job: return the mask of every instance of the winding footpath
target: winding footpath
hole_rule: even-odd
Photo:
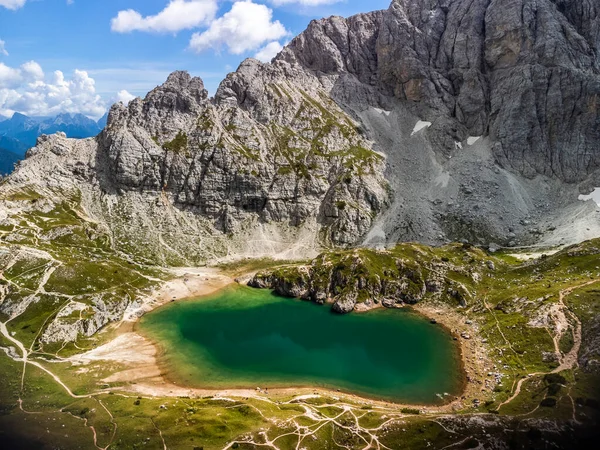
[[[520,394],[522,385],[526,381],[536,376],[546,375],[560,372],[578,367],[578,356],[581,345],[582,333],[582,329],[581,322],[577,316],[570,311],[564,302],[564,298],[569,295],[575,290],[583,288],[591,285],[600,282],[600,279],[595,279],[581,284],[564,289],[559,292],[559,304],[562,310],[565,310],[575,322],[575,328],[573,333],[574,341],[573,345],[570,351],[565,355],[559,352],[557,356],[560,362],[558,367],[548,372],[539,372],[531,373],[522,378],[517,382],[516,387],[512,395],[506,400],[499,404],[495,411],[497,411],[503,406],[511,402]],[[566,325],[565,329],[571,326],[568,324],[561,324],[562,326]]]
[[[338,429],[347,431],[361,440],[364,445],[363,449],[392,450],[381,442],[379,438],[375,433],[383,429],[392,423],[399,420],[400,416],[388,419],[376,428],[368,428],[361,426],[359,420],[368,412],[364,412],[361,416],[357,416],[351,406],[336,404],[312,405],[305,403],[300,403],[306,412],[285,422],[290,425],[295,427],[295,431],[290,431],[269,439],[265,431],[258,434],[263,437],[264,442],[258,442],[250,438],[231,441],[222,450],[228,450],[244,444],[280,450],[276,443],[280,439],[294,435],[298,439],[294,450],[301,450],[303,441],[309,438],[316,438],[316,434],[328,425],[333,425]],[[341,409],[340,413],[333,417],[329,417],[321,413],[318,409],[332,407]],[[294,419],[305,416],[316,423],[309,425],[301,425]],[[350,450],[357,447],[350,447],[342,443],[337,442],[333,433],[331,437],[336,446]],[[352,417],[352,424],[349,425],[340,420],[348,414]],[[297,398],[284,403],[288,404],[297,402]]]

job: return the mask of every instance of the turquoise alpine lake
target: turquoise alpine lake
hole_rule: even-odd
[[[140,323],[140,331],[159,344],[162,351],[159,361],[166,371],[168,378],[181,385],[200,388],[268,388],[310,386],[336,389],[367,397],[405,403],[426,404],[442,404],[444,396],[459,394],[463,386],[463,377],[458,346],[446,330],[409,309],[379,309],[368,312],[339,315],[331,312],[329,305],[319,305],[305,301],[279,297],[269,291],[237,286],[230,286],[212,295],[198,299],[171,303],[143,317]]]

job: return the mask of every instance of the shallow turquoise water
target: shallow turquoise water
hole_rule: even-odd
[[[160,344],[163,351],[161,362],[166,365],[168,376],[177,383],[206,388],[320,386],[388,400],[418,403],[436,403],[441,400],[435,394],[459,394],[462,379],[458,349],[448,333],[438,325],[432,325],[424,318],[408,310],[377,310],[362,314],[336,315],[330,311],[330,307],[276,296],[268,291],[241,287],[229,287],[211,296],[196,300],[172,303],[145,316],[141,322],[141,331]]]

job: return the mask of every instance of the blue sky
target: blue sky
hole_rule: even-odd
[[[81,112],[89,116],[98,116],[101,110],[117,99],[127,100],[133,96],[141,96],[160,83],[174,70],[185,70],[202,77],[211,95],[227,72],[233,71],[244,58],[256,56],[267,59],[287,41],[305,29],[310,20],[333,15],[345,16],[388,7],[390,0],[214,0],[0,0],[0,115],[8,116],[15,111],[31,114],[52,114],[56,112]]]

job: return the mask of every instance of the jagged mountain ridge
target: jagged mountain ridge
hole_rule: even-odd
[[[306,79],[291,84],[280,68],[271,67],[269,94],[271,120],[260,121],[237,105],[235,98],[226,96],[219,100],[208,99],[201,80],[182,72],[174,72],[166,82],[141,99],[111,108],[107,126],[97,139],[69,140],[62,135],[44,136],[29,153],[26,163],[6,181],[7,190],[35,183],[36,192],[50,186],[70,192],[81,192],[82,208],[96,221],[106,224],[113,234],[116,247],[138,256],[171,264],[196,263],[229,255],[286,253],[287,257],[313,254],[321,244],[350,245],[367,232],[374,218],[386,205],[390,193],[383,177],[384,157],[372,151],[355,123],[327,96],[319,82],[296,69],[295,75]],[[244,70],[264,70],[269,67],[251,59],[242,65]]]
[[[597,96],[600,88],[599,33],[596,19],[600,7],[593,1],[580,2],[515,0],[505,1],[477,0],[431,1],[395,0],[387,11],[360,15],[346,19],[335,17],[314,22],[283,51],[283,58],[296,62],[318,74],[346,76],[351,75],[364,85],[375,87],[377,93],[407,102],[416,113],[434,121],[433,128],[448,135],[436,142],[446,152],[454,151],[454,141],[462,142],[469,136],[489,135],[494,142],[494,154],[498,161],[532,178],[538,173],[555,176],[567,182],[581,181],[596,170],[600,163],[595,149],[598,136]],[[364,95],[368,103],[378,102],[377,97]],[[529,123],[520,124],[524,117]]]
[[[594,21],[598,8],[592,1],[573,7],[564,2],[522,0],[506,1],[473,0],[437,1],[394,0],[388,10],[314,21],[268,65],[248,59],[222,82],[213,99],[209,98],[200,79],[177,72],[145,98],[112,107],[106,127],[97,140],[75,142],[56,137],[42,139],[25,166],[8,181],[12,186],[32,181],[84,190],[85,211],[116,230],[117,242],[127,242],[137,251],[146,252],[132,240],[186,260],[230,254],[276,253],[291,246],[303,253],[321,245],[388,244],[404,239],[433,243],[456,239],[514,245],[568,243],[600,234],[595,204],[578,202],[577,195],[600,183],[598,141],[598,31]]]

